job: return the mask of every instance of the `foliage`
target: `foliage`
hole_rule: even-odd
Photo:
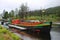
[[[50,14],[54,14],[60,17],[60,6],[56,6],[58,7],[54,7],[46,9],[47,13]]]
[[[19,37],[14,34],[10,32],[6,29],[4,28],[0,25],[0,37],[1,35],[0,40],[21,40]]]
[[[19,10],[16,9],[16,12],[17,14],[14,16],[15,13],[14,10],[11,10],[11,12],[9,12],[9,18],[13,19],[14,17],[16,20],[17,18],[21,19],[22,17],[23,19],[26,18],[26,19],[31,19],[32,18],[32,19],[34,18],[40,20],[42,19],[42,20],[47,20],[47,21],[59,21],[60,20],[60,6],[57,6],[57,7],[52,7],[47,9],[35,10],[34,11],[29,11],[29,9],[28,9],[27,5],[25,5],[23,4],[20,6]],[[8,16],[6,16],[6,15],[8,15],[8,13],[4,11],[4,13],[6,13],[5,15],[5,18],[8,18]],[[18,11],[18,12],[17,11]],[[43,12],[44,11],[44,12]]]
[[[34,17],[35,18],[39,20],[42,20],[40,19],[50,21],[55,21],[55,22],[60,20],[60,6],[56,6],[58,7],[47,8],[49,9],[37,10],[28,12],[30,13],[29,16],[30,14],[29,19]],[[46,12],[41,12],[44,11]]]
[[[14,17],[14,10],[11,10],[11,12],[9,12],[9,16],[10,18]]]
[[[6,11],[3,16],[4,20],[5,19],[9,18],[8,12]]]
[[[20,8],[19,13],[20,18],[28,17],[27,16],[28,12],[27,14],[28,10],[28,9],[27,5],[22,4]]]

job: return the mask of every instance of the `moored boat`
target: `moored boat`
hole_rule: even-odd
[[[13,25],[18,25],[15,27],[14,26],[9,26],[11,28],[19,29],[27,32],[32,33],[34,32],[34,33],[38,33],[38,32],[40,33],[40,32],[43,32],[43,33],[49,33],[51,29],[51,26],[52,26],[52,22],[41,22],[37,20],[27,20],[27,21],[20,21],[20,22],[12,23]],[[17,23],[18,23],[18,24]],[[17,27],[18,26],[18,27]]]

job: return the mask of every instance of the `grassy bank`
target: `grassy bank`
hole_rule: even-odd
[[[39,16],[31,16],[26,18],[28,19],[32,19],[43,20],[55,22],[59,22],[60,21],[60,17],[55,16],[51,15],[47,16],[41,16],[43,17]]]
[[[21,38],[20,38],[16,35],[10,32],[6,29],[4,28],[0,25],[0,40],[21,40]]]

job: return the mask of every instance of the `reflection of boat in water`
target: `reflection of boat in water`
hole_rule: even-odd
[[[17,26],[12,26],[12,25],[9,25],[10,28],[14,28],[14,29],[20,29],[20,30],[23,30],[32,33],[33,32],[37,33],[38,32],[40,33],[40,32],[46,32],[46,33],[49,33],[51,29],[52,22],[41,22],[36,20],[27,20],[27,21],[24,21],[22,22],[22,21],[18,21],[18,22],[16,20],[12,21],[12,24],[17,25]],[[19,23],[19,24],[18,23]]]
[[[39,35],[41,37],[38,37],[42,39],[40,40],[51,40],[51,36],[49,32],[48,34],[42,33],[43,34]]]

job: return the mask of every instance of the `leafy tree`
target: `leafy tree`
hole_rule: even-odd
[[[12,18],[14,17],[14,10],[11,10],[11,12],[9,12],[9,17]]]
[[[5,19],[9,18],[8,13],[7,11],[6,11],[3,16],[4,20]]]
[[[11,16],[14,17],[14,10],[11,10]]]
[[[14,14],[15,17],[17,15],[19,10],[16,8]]]
[[[20,18],[28,17],[27,16],[28,12],[27,14],[28,10],[28,9],[27,5],[22,4],[19,11]]]

